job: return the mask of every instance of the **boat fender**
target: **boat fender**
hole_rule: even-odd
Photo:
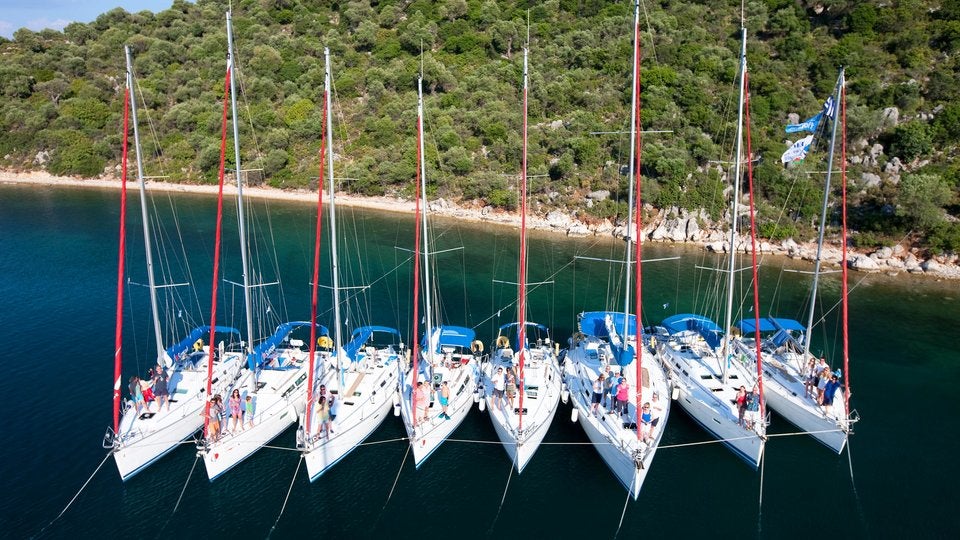
[[[497,348],[501,348],[501,349],[509,347],[509,339],[506,335],[502,335],[497,338],[496,344]]]
[[[579,410],[575,405],[572,409],[571,416],[571,422],[575,423],[578,421],[579,417]]]
[[[562,383],[561,395],[561,399],[564,404],[568,403],[569,395],[569,390],[566,383]]]
[[[675,385],[674,387],[673,385],[671,396],[672,400],[677,400],[679,397],[679,387]]]
[[[480,412],[484,412],[486,408],[486,400],[482,400],[482,398],[479,402],[478,407]]]
[[[471,351],[475,354],[481,354],[484,350],[484,346],[481,340],[474,340],[471,344]]]

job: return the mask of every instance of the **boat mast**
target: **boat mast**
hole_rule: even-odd
[[[417,163],[415,187],[415,201],[415,232],[414,265],[413,308],[413,340],[412,353],[411,412],[413,416],[411,425],[414,430],[414,438],[417,421],[417,406],[416,401],[417,397],[418,359],[420,353],[418,336],[419,324],[419,295],[420,263],[421,221],[420,217],[421,209],[421,182],[422,162],[423,158],[421,141],[423,133],[422,118],[423,114],[422,99],[422,70],[421,76],[418,80],[417,136]]]
[[[850,403],[849,338],[848,320],[849,316],[848,293],[847,242],[847,188],[846,165],[846,114],[844,69],[841,68],[838,80],[838,99],[843,127],[841,146],[841,158],[840,163],[842,194],[842,292],[843,344],[843,366],[845,420],[843,426],[848,437],[850,426]]]
[[[326,126],[327,140],[331,143],[331,148],[327,155],[327,160],[329,184],[329,212],[331,238],[332,279],[333,285],[334,320],[335,324],[334,335],[334,352],[336,356],[339,375],[342,383],[343,372],[342,372],[340,348],[342,343],[341,332],[341,320],[339,290],[338,259],[335,200],[335,188],[333,162],[332,135],[332,115],[328,113]],[[332,90],[329,48],[324,48],[326,70],[325,83],[328,95]],[[329,96],[326,107],[330,108]]]
[[[230,59],[228,56],[228,63],[225,75],[224,90],[224,99],[221,123],[221,142],[218,178],[217,212],[211,293],[211,304],[210,343],[208,349],[206,396],[204,408],[204,422],[203,437],[207,438],[210,416],[212,389],[213,367],[217,350],[214,345],[215,341],[217,302],[220,256],[222,240],[223,191],[225,172],[227,122],[228,104],[226,94],[231,93],[232,72]]]
[[[248,248],[245,224],[246,217],[244,208],[242,172],[240,152],[238,118],[236,99],[235,77],[229,77],[230,89],[236,179],[238,192],[237,199],[241,257],[247,332],[247,354],[252,355],[254,338],[252,305],[250,291],[250,280],[247,249]],[[228,45],[228,69],[232,75],[235,68],[232,29],[232,14],[229,10],[226,14]]]
[[[821,257],[825,231],[827,211],[833,166],[833,162],[837,130],[837,123],[835,117],[833,121],[827,171],[822,204],[820,226],[811,293],[810,306],[804,342],[804,353],[802,358],[806,359],[809,354],[814,318],[814,310],[816,303],[820,270],[821,270]],[[840,102],[844,75],[842,67],[835,88],[835,104]]]
[[[157,348],[157,359],[166,365],[165,354],[162,338],[162,332],[159,319],[159,311],[156,290],[157,292],[152,255],[152,245],[147,208],[145,182],[139,137],[135,92],[132,85],[133,81],[131,55],[129,46],[124,46],[127,67],[128,87],[130,94],[130,110],[133,126],[137,172],[141,203],[141,210],[148,282],[155,339]]]
[[[730,350],[734,287],[735,263],[738,215],[738,206],[740,194],[740,182],[743,157],[742,143],[743,131],[745,80],[747,67],[746,58],[746,28],[742,26],[741,31],[740,71],[738,115],[738,122],[736,138],[736,151],[733,182],[734,187],[731,208],[731,229],[729,251],[729,258],[726,307],[724,329],[725,336],[722,348],[722,367],[723,383],[726,384]]]
[[[311,441],[311,428],[313,393],[315,381],[315,362],[317,342],[317,315],[320,251],[322,227],[322,222],[324,166],[327,141],[327,131],[322,131],[321,139],[319,166],[317,215],[315,229],[315,245],[314,262],[311,298],[311,326],[308,371],[307,399],[305,409],[304,430],[305,441]],[[330,82],[329,57],[327,57],[324,92],[323,124],[326,125],[327,117],[329,116]]]
[[[520,443],[520,434],[522,430],[524,387],[524,372],[526,344],[526,283],[527,273],[526,260],[527,250],[526,225],[527,203],[527,166],[528,102],[528,49],[524,47],[523,76],[523,120],[521,177],[520,182],[521,220],[518,291],[518,353],[519,377],[518,384],[520,389],[519,396],[518,431],[518,446]]]
[[[432,345],[432,311],[431,300],[432,284],[430,275],[429,236],[427,225],[427,199],[425,165],[425,155],[423,131],[423,110],[422,73],[418,80],[418,107],[419,129],[420,174],[422,203],[423,207],[421,217],[422,221],[424,264],[425,313],[426,321],[425,333],[427,345],[427,359],[432,367],[435,348]]]
[[[631,120],[630,181],[632,185],[629,194],[630,201],[629,208],[630,215],[626,229],[627,238],[626,261],[626,284],[627,296],[625,300],[623,341],[626,348],[629,324],[630,259],[631,234],[635,234],[635,257],[636,261],[635,272],[636,287],[634,300],[636,312],[635,328],[636,334],[636,388],[635,392],[637,439],[642,439],[641,407],[642,397],[642,366],[643,344],[641,317],[642,313],[641,264],[642,247],[641,236],[642,227],[641,204],[641,168],[639,163],[642,141],[640,107],[640,90],[641,86],[640,71],[641,59],[640,48],[639,3],[637,0],[634,11],[634,54]],[[636,212],[635,231],[631,231],[630,225]]]
[[[632,82],[631,122],[630,139],[630,160],[629,171],[630,181],[633,182],[635,173],[639,168],[636,163],[637,157],[636,153],[639,135],[637,127],[638,122],[639,84],[639,67],[640,63],[639,36],[639,0],[634,1],[634,47]],[[633,240],[631,228],[635,203],[633,185],[628,190],[628,217],[625,229],[626,242],[625,257],[625,271],[624,318],[622,333],[622,338],[624,349],[627,347],[629,324],[631,281],[629,277],[632,263],[631,256],[631,244]],[[638,350],[640,341],[642,340],[638,325]]]
[[[127,180],[129,101],[132,89],[132,73],[129,50],[125,47],[127,60],[126,89],[124,95],[124,108],[122,153],[120,218],[118,252],[118,267],[115,330],[114,377],[113,400],[113,423],[114,445],[119,442],[119,429],[122,377],[122,332],[125,262],[127,189],[126,191]]]

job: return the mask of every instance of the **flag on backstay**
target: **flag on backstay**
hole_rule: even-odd
[[[781,156],[781,162],[785,164],[791,162],[800,161],[804,159],[814,136],[811,134],[792,144]]]

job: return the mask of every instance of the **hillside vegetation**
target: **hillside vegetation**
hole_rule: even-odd
[[[369,195],[410,195],[415,174],[416,77],[423,65],[426,110],[428,178],[434,194],[470,204],[514,208],[521,147],[521,49],[530,35],[530,186],[539,212],[558,207],[583,217],[612,218],[624,215],[632,53],[632,3],[592,0],[511,1],[507,0],[375,1],[239,0],[233,16],[241,92],[243,167],[263,170],[249,179],[280,187],[316,186],[323,93],[323,48],[330,47],[333,62],[337,173],[342,190]],[[754,0],[746,3],[751,100],[751,136],[762,233],[768,238],[808,237],[819,212],[828,137],[821,136],[805,162],[784,168],[778,159],[789,143],[803,136],[783,133],[791,113],[801,120],[815,115],[833,89],[840,65],[846,66],[850,208],[861,247],[913,242],[936,253],[960,250],[960,162],[960,0],[847,1]],[[178,182],[214,183],[217,170],[226,50],[225,1],[175,1],[168,11],[131,14],[116,8],[89,24],[71,23],[63,32],[18,30],[11,42],[0,38],[0,166],[11,170],[45,169],[54,174],[92,176],[116,173],[120,151],[125,44],[133,47],[147,172]],[[723,216],[724,196],[735,131],[740,1],[647,0],[643,5],[642,122],[645,130],[667,131],[643,137],[644,200],[659,208],[704,209],[715,219]],[[586,194],[611,191],[611,198]]]

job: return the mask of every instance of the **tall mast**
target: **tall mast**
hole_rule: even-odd
[[[629,171],[630,181],[633,182],[635,173],[638,169],[636,162],[636,142],[639,134],[636,126],[638,122],[637,109],[639,98],[639,74],[640,56],[639,41],[640,37],[639,24],[639,0],[635,0],[634,5],[634,48],[632,78],[631,124],[630,135],[630,160]],[[631,282],[630,275],[632,262],[631,257],[631,244],[633,240],[631,228],[634,217],[634,190],[632,184],[628,192],[628,218],[625,229],[626,236],[625,265],[624,322],[621,335],[625,349],[627,345],[629,324]],[[638,341],[640,338],[640,333],[638,328]]]
[[[521,173],[520,185],[521,191],[521,224],[519,256],[518,301],[518,339],[519,357],[518,361],[519,369],[519,399],[518,432],[522,430],[524,388],[524,373],[526,341],[526,282],[527,276],[526,257],[527,253],[526,234],[527,192],[527,167],[528,95],[528,51],[526,47],[524,51],[523,74],[523,133]]]
[[[804,351],[803,358],[807,357],[809,353],[814,319],[814,310],[816,303],[821,262],[821,257],[825,231],[827,211],[833,166],[833,162],[838,122],[833,120],[827,171],[822,204],[820,226],[815,263],[814,276],[812,284],[810,305],[804,343]],[[840,101],[844,75],[841,67],[835,90],[834,109]]]
[[[642,318],[641,260],[642,250],[641,234],[642,230],[641,201],[641,169],[639,161],[642,141],[640,107],[641,78],[640,73],[641,60],[639,18],[639,2],[635,2],[634,33],[634,58],[632,91],[630,169],[630,181],[632,185],[629,194],[630,201],[629,210],[631,214],[626,227],[627,238],[626,261],[626,292],[623,340],[626,347],[629,327],[630,258],[631,235],[635,233],[635,256],[636,260],[635,273],[636,287],[634,300],[636,312],[635,328],[636,334],[636,385],[635,389],[637,438],[642,439],[641,405],[642,401],[642,359],[643,353]],[[630,224],[635,218],[635,231],[631,231]],[[633,212],[637,213],[634,219]]]
[[[850,381],[849,358],[849,310],[848,297],[849,293],[848,284],[847,251],[847,233],[848,229],[847,212],[846,140],[846,112],[844,71],[841,67],[838,83],[838,104],[840,115],[843,126],[841,145],[841,160],[840,164],[842,193],[842,226],[843,230],[842,249],[842,292],[843,346],[843,359],[844,401],[845,418],[844,427],[849,437],[850,425]]]
[[[230,86],[233,136],[235,159],[235,169],[238,194],[237,199],[241,257],[247,332],[247,354],[251,355],[253,351],[253,341],[254,337],[252,305],[250,292],[247,236],[245,228],[246,217],[244,207],[242,173],[239,137],[238,117],[236,99],[235,76],[230,76]],[[235,68],[232,29],[232,14],[229,10],[226,15],[228,44],[228,68],[232,75]]]
[[[734,287],[734,280],[736,257],[736,245],[741,171],[743,156],[742,144],[743,132],[745,77],[747,68],[746,57],[746,27],[741,27],[741,33],[740,70],[738,116],[738,122],[736,138],[736,151],[733,182],[734,187],[731,208],[731,226],[726,307],[724,329],[724,340],[722,348],[722,365],[723,383],[726,384],[728,361],[728,357],[730,350]]]
[[[332,141],[332,115],[328,112],[327,117],[326,129],[327,139],[332,146],[327,154],[327,160],[329,184],[329,208],[331,239],[332,276],[333,288],[334,318],[335,325],[334,334],[334,353],[337,359],[338,371],[342,377],[340,348],[342,343],[341,332],[341,321],[339,291],[338,262],[337,236],[336,229],[335,190]],[[332,90],[329,48],[325,48],[324,53],[326,70],[325,81],[325,87],[328,95],[327,102],[328,111],[330,107],[329,97]]]
[[[419,297],[421,225],[420,215],[421,209],[421,198],[420,193],[421,185],[420,178],[422,169],[421,164],[423,158],[421,141],[423,134],[422,116],[423,110],[422,103],[421,79],[418,79],[417,137],[417,163],[415,189],[416,194],[414,263],[413,310],[413,333],[411,381],[411,409],[413,417],[411,425],[415,431],[417,423],[417,396],[418,360],[420,352],[418,336],[419,324]]]
[[[137,171],[141,204],[141,210],[148,282],[150,293],[151,311],[154,328],[154,333],[157,349],[157,356],[160,361],[167,363],[164,359],[165,350],[163,346],[162,335],[159,318],[159,314],[153,261],[152,256],[152,246],[150,230],[150,223],[148,219],[145,182],[140,145],[135,94],[133,86],[132,63],[130,50],[129,46],[124,46],[127,68],[128,87],[130,94],[130,109],[133,125]]]
[[[319,177],[318,178],[318,196],[317,213],[315,229],[315,246],[313,276],[311,290],[311,326],[308,369],[307,399],[306,404],[304,422],[305,440],[311,440],[311,428],[313,393],[315,381],[315,364],[317,341],[317,322],[320,249],[321,243],[322,223],[323,189],[325,154],[327,150],[328,141],[325,131],[321,136]],[[330,83],[329,60],[326,67],[324,95],[323,122],[325,126],[330,110],[329,102],[330,96]]]
[[[125,262],[126,230],[127,182],[128,134],[128,105],[131,92],[132,78],[131,64],[129,58],[129,51],[127,48],[127,62],[126,85],[124,96],[124,109],[122,151],[121,190],[121,201],[119,227],[117,287],[116,304],[114,370],[113,405],[113,422],[114,444],[119,443],[119,428],[122,376],[122,332]]]
[[[423,208],[421,217],[422,222],[424,265],[425,314],[426,320],[425,333],[427,345],[427,357],[432,367],[433,363],[434,349],[432,345],[432,310],[431,301],[432,283],[430,275],[429,236],[427,225],[427,215],[428,211],[427,204],[424,139],[423,134],[423,110],[422,73],[418,80],[418,97],[419,139],[421,192]]]

